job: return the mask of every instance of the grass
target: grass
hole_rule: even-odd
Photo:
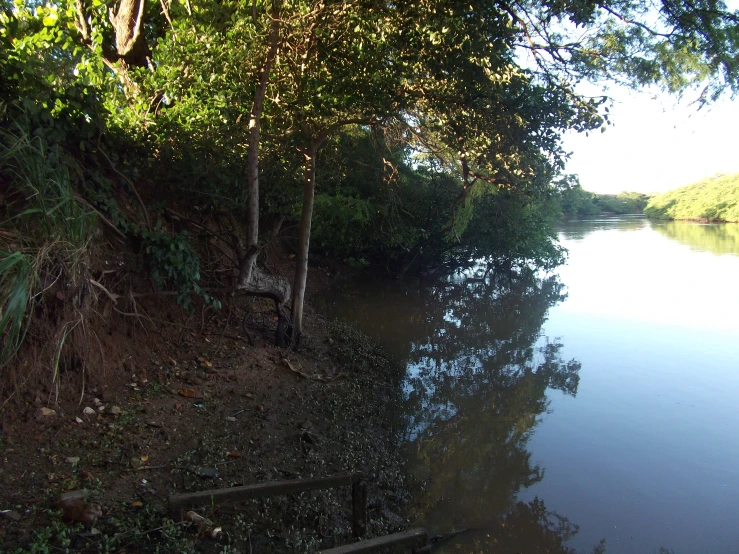
[[[46,295],[51,292],[74,301],[79,308],[80,293],[85,284],[87,250],[94,232],[95,214],[84,208],[77,200],[74,193],[72,163],[59,148],[47,145],[42,139],[35,137],[20,123],[15,122],[14,129],[0,131],[0,187],[4,201],[0,214],[0,331],[4,345],[0,354],[0,366],[4,366],[15,356],[24,340],[30,319],[29,314],[34,306],[42,303]]]
[[[739,173],[728,175],[716,175],[684,187],[658,195],[651,199],[644,212],[648,217],[659,219],[670,219],[725,222],[739,222]]]

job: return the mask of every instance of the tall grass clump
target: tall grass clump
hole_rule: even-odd
[[[73,180],[74,164],[61,148],[33,135],[23,123],[12,122],[11,130],[0,130],[0,194],[3,200],[0,210],[0,333],[3,345],[0,351],[0,367],[6,366],[15,356],[24,340],[35,308],[43,305],[48,296],[53,295],[73,307],[73,312],[82,309],[84,290],[89,287],[87,276],[87,252],[95,228],[95,214],[76,199]]]

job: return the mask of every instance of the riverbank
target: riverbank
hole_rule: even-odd
[[[700,181],[656,196],[651,199],[644,212],[648,217],[656,219],[692,221],[696,222],[731,223],[739,222],[739,173],[730,175],[718,175],[704,179]]]
[[[37,395],[20,404],[3,424],[0,477],[0,541],[5,551],[101,551],[130,552],[176,551],[183,552],[304,552],[351,542],[350,491],[337,489],[235,504],[196,507],[195,511],[223,529],[221,538],[214,541],[194,525],[176,525],[169,519],[166,500],[170,494],[270,481],[316,477],[362,471],[368,482],[368,535],[374,536],[396,531],[406,526],[399,512],[409,496],[396,443],[401,427],[397,412],[403,368],[389,359],[373,341],[350,328],[310,313],[305,337],[299,353],[274,347],[265,339],[252,348],[238,332],[223,333],[223,322],[212,318],[201,327],[167,326],[152,334],[139,329],[128,339],[136,349],[126,361],[126,375],[109,375],[103,384],[88,388],[53,405]],[[55,504],[62,493],[82,489],[90,491],[84,502],[100,504],[100,514],[94,522],[66,522]]]

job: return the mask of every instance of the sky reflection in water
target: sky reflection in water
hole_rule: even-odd
[[[408,364],[406,429],[408,469],[419,486],[408,516],[437,533],[464,528],[475,529],[444,544],[440,552],[588,552],[605,537],[608,552],[657,552],[662,545],[679,553],[739,552],[739,535],[734,519],[739,507],[739,445],[735,432],[739,419],[739,366],[735,358],[739,337],[737,228],[677,223],[651,223],[641,218],[605,218],[570,223],[562,229],[561,240],[570,250],[570,260],[554,277],[460,284],[464,277],[434,288],[374,282],[358,284],[326,307],[335,314],[355,320]]]
[[[568,289],[568,299],[551,310],[542,332],[562,337],[564,355],[574,355],[582,363],[581,384],[575,401],[550,393],[550,414],[543,421],[529,445],[535,460],[547,468],[546,479],[521,495],[521,499],[538,495],[547,500],[548,506],[580,523],[581,531],[574,543],[582,547],[597,537],[607,537],[608,552],[656,552],[661,545],[680,553],[739,552],[739,529],[734,521],[739,509],[739,438],[735,435],[739,419],[736,401],[739,391],[739,365],[736,356],[739,339],[739,287],[739,258],[736,254],[737,225],[703,225],[681,222],[648,222],[640,218],[591,226],[586,222],[573,223],[562,230],[563,243],[570,251],[570,262],[558,272]]]

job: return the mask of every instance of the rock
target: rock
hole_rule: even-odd
[[[185,514],[183,520],[191,522],[196,525],[199,530],[205,534],[205,536],[213,540],[217,540],[221,538],[223,533],[221,527],[213,527],[213,522],[210,520],[201,516],[195,512],[190,511]]]
[[[63,511],[63,520],[70,522],[77,521],[91,526],[102,514],[102,510],[99,504],[93,503],[87,503],[84,499],[88,493],[86,489],[82,489],[60,495],[57,507]]]
[[[21,514],[16,511],[12,510],[2,510],[4,511],[0,512],[6,518],[12,521],[16,522],[20,521],[22,517]]]
[[[83,420],[81,418],[77,417],[75,417],[75,419],[76,423],[81,424],[83,423]]]
[[[80,461],[80,457],[67,457],[66,460],[66,462],[73,464],[75,464],[79,462]]]
[[[230,422],[235,422],[238,420],[235,417],[231,416],[227,416],[225,419]]]
[[[124,411],[118,406],[113,406],[110,411],[111,414],[116,415],[123,415],[124,413]]]
[[[192,522],[198,525],[211,525],[212,523],[210,520],[200,515],[193,511],[189,511],[184,515],[183,520]]]
[[[94,405],[97,407],[101,406],[102,405],[102,401],[98,398],[94,398],[93,401]]]
[[[207,478],[212,479],[218,478],[219,474],[215,468],[207,467],[197,467],[190,465],[187,469],[191,472],[203,478]]]
[[[86,489],[76,489],[78,490],[70,491],[59,495],[58,503],[61,504],[77,499],[81,499],[83,500],[89,495],[89,491]]]
[[[47,418],[55,417],[57,414],[55,410],[44,407],[40,407],[36,414],[36,419],[41,420]]]
[[[95,415],[96,413],[96,412],[93,408],[89,407],[85,407],[83,411],[83,414],[88,415]]]

